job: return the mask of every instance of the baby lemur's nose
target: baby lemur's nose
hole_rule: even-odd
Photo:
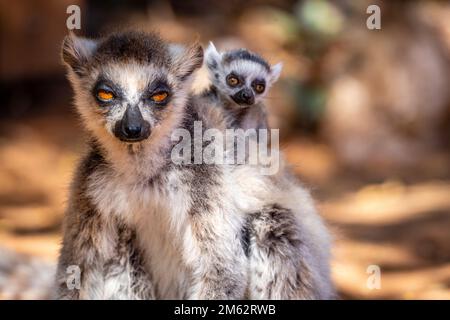
[[[251,90],[249,89],[243,89],[241,92],[241,96],[244,103],[249,104],[253,104],[254,102],[254,96]]]
[[[150,133],[150,124],[144,120],[140,111],[137,106],[128,106],[126,110],[122,119],[116,123],[114,133],[120,140],[128,142],[136,142],[141,141],[149,137]]]

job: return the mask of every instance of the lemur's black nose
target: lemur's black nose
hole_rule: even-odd
[[[248,105],[250,105],[254,103],[254,96],[252,90],[248,88],[243,88],[245,89],[241,90],[241,94],[242,102],[243,102]]]
[[[142,127],[139,125],[127,125],[129,126],[125,126],[124,131],[125,135],[129,138],[135,138],[139,137],[140,133],[141,133]]]
[[[251,98],[251,93],[247,92],[248,91],[243,91],[242,94],[243,99],[247,100]]]
[[[254,104],[255,100],[254,99],[254,95],[251,89],[247,88],[244,88],[232,96],[232,98],[237,104],[242,105],[246,105],[248,106]]]
[[[121,140],[127,142],[136,142],[141,141],[149,137],[150,133],[150,124],[144,120],[138,106],[128,106],[126,110],[122,119],[117,122],[114,130],[114,134]]]

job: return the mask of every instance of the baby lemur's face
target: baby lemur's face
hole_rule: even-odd
[[[188,80],[193,71],[202,65],[203,51],[197,44],[187,49],[170,45],[154,34],[127,32],[99,40],[88,40],[71,35],[66,38],[63,45],[63,60],[69,67],[69,77],[76,92],[76,105],[88,129],[98,138],[113,137],[127,144],[131,143],[144,142],[150,137],[159,136],[173,128],[179,120],[187,98],[190,84]]]
[[[247,107],[260,102],[266,95],[269,89],[278,78],[281,72],[282,64],[279,63],[271,67],[263,58],[245,49],[241,49],[229,51],[222,53],[218,52],[211,42],[205,54],[205,61],[213,84],[221,94],[234,104],[240,107]]]

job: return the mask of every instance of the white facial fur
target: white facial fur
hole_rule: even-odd
[[[254,94],[256,104],[262,101],[267,94],[271,87],[277,80],[281,73],[282,67],[282,63],[278,63],[270,67],[269,71],[261,64],[257,62],[245,59],[238,59],[234,60],[229,63],[225,63],[224,58],[224,53],[217,50],[211,41],[205,53],[205,61],[210,77],[212,83],[223,96],[227,98],[231,102],[235,102],[230,98],[244,87],[251,88]],[[227,84],[226,78],[231,72],[241,77],[243,82],[241,86],[237,87],[232,87]],[[257,93],[252,87],[252,82],[256,79],[265,81],[265,90],[261,93]]]
[[[79,83],[85,88],[93,87],[99,74],[109,81],[121,88],[122,100],[106,107],[100,107],[90,90],[77,90],[77,106],[80,113],[84,119],[84,122],[92,132],[98,133],[102,126],[112,136],[114,136],[113,129],[116,122],[121,119],[128,105],[137,105],[144,119],[149,122],[153,130],[159,124],[160,118],[155,113],[166,111],[175,111],[179,106],[183,106],[187,95],[186,89],[179,87],[174,77],[166,70],[150,65],[143,65],[136,63],[119,64],[117,63],[111,63],[104,66],[99,70],[89,75],[89,79],[84,79],[84,83]],[[171,98],[170,103],[166,106],[158,106],[150,105],[142,101],[142,97],[145,93],[146,88],[163,75],[170,87],[176,89],[171,91]],[[99,112],[102,116],[98,117]]]

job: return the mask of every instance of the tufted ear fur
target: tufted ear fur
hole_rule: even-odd
[[[271,67],[270,76],[270,82],[271,84],[275,83],[278,79],[281,73],[283,66],[284,65],[280,62]]]
[[[217,68],[220,64],[222,59],[222,54],[218,52],[216,48],[213,43],[214,42],[210,42],[208,47],[205,52],[205,61],[209,70],[213,70]]]
[[[72,32],[64,38],[62,46],[61,54],[63,62],[76,74],[81,77],[83,74],[84,67],[97,48],[98,42],[95,40],[85,38],[77,36]]]
[[[178,45],[173,45],[169,46],[169,50],[172,57],[172,70],[177,76],[180,80],[184,80],[188,78],[194,71],[202,66],[203,62],[203,49],[199,43],[195,41],[195,43],[186,48],[182,46]]]

